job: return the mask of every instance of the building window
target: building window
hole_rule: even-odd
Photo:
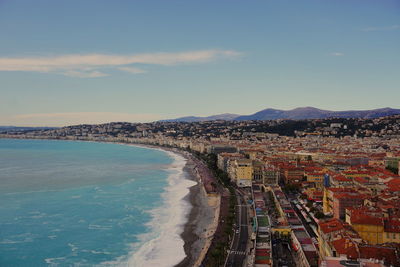
[[[390,237],[389,232],[387,232],[386,235],[386,236],[389,240]]]
[[[396,233],[393,233],[393,239],[396,239]]]

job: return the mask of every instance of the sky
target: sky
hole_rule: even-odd
[[[85,123],[99,123],[115,121],[145,122],[191,115],[205,116],[223,113],[250,114],[266,108],[289,109],[308,106],[332,110],[355,110],[387,107],[400,108],[400,1],[377,0],[295,1],[280,0],[218,1],[164,0],[156,1],[46,0],[0,0],[0,125],[33,126],[60,126]]]

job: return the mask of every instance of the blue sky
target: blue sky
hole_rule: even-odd
[[[64,125],[80,123],[96,123],[110,121],[148,121],[190,115],[207,115],[226,113],[250,114],[265,108],[289,109],[304,106],[335,110],[364,109],[387,107],[400,108],[400,2],[383,0],[291,1],[280,0],[248,1],[36,1],[0,0],[0,125]]]

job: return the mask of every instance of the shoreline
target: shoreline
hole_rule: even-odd
[[[190,210],[186,216],[186,220],[182,224],[183,230],[180,236],[184,243],[183,247],[185,256],[181,261],[173,265],[175,267],[196,266],[200,266],[204,259],[207,253],[218,224],[220,198],[211,197],[207,196],[205,188],[202,182],[203,178],[201,173],[195,171],[201,166],[197,159],[189,152],[182,151],[177,148],[159,146],[159,145],[136,143],[106,141],[100,140],[69,140],[46,138],[5,138],[8,139],[22,139],[43,140],[66,141],[91,142],[116,144],[160,150],[166,153],[174,153],[184,158],[187,161],[182,169],[185,179],[196,182],[196,184],[188,188],[189,192],[181,199],[190,205]]]
[[[216,213],[216,208],[211,206],[210,205],[209,201],[199,177],[195,174],[194,170],[197,166],[193,160],[190,157],[185,167],[185,171],[191,179],[197,182],[197,184],[191,187],[189,193],[185,198],[193,206],[188,217],[181,236],[185,243],[184,248],[186,256],[182,261],[174,267],[196,266],[200,266],[209,247],[210,232],[213,236],[213,222],[215,221]]]
[[[191,205],[185,199],[189,192],[191,187],[198,183],[187,178],[184,170],[187,160],[181,155],[177,153],[161,151],[160,152],[173,160],[167,167],[168,173],[167,184],[162,193],[162,202],[158,205],[149,211],[151,215],[151,219],[147,224],[150,228],[148,234],[141,235],[145,238],[138,244],[137,249],[132,250],[128,256],[127,266],[158,266],[171,267],[186,257],[184,248],[185,242],[181,235],[191,209]]]
[[[162,151],[175,153],[185,158],[186,162],[183,171],[186,179],[197,182],[197,183],[189,188],[189,193],[182,199],[189,203],[191,207],[183,227],[183,231],[180,236],[184,242],[184,251],[186,255],[180,262],[174,265],[174,267],[200,266],[206,255],[218,223],[219,207],[219,200],[212,200],[208,197],[201,179],[200,174],[196,173],[195,169],[199,167],[197,162],[193,159],[193,155],[188,152],[182,151],[176,148],[172,148],[164,147],[148,144],[120,143],[120,144],[146,148],[162,150]]]

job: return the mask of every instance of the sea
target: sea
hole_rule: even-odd
[[[163,150],[113,143],[47,140],[0,139],[0,266],[127,266],[131,267],[154,266],[173,266],[185,258],[184,243],[181,237],[191,206],[186,197],[190,187],[197,184],[188,178],[184,170],[186,160],[180,155]]]

